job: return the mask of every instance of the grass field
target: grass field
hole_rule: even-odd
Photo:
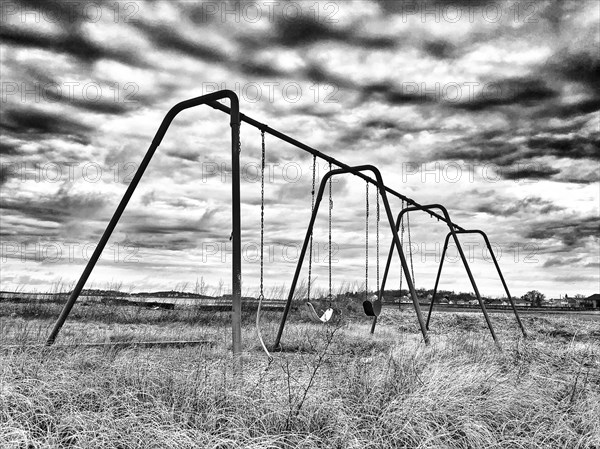
[[[243,374],[235,376],[230,351],[229,314],[183,310],[167,311],[93,304],[76,306],[57,343],[113,342],[143,340],[211,340],[212,344],[199,347],[167,348],[74,347],[26,348],[31,343],[42,342],[61,306],[55,303],[3,302],[0,308],[0,342],[5,347],[0,354],[0,447],[5,448],[242,448],[600,448],[600,319],[583,321],[574,317],[522,317],[531,337],[521,340],[513,317],[506,314],[491,314],[504,347],[498,352],[480,314],[463,312],[434,314],[431,331],[432,343],[428,348],[422,342],[413,312],[385,309],[375,336],[368,335],[370,323],[363,315],[348,311],[336,325],[323,326],[310,323],[299,313],[293,313],[283,338],[285,352],[275,353],[271,364],[260,350],[251,313],[244,314],[244,341]],[[263,333],[271,343],[278,327],[279,314],[271,311],[263,316]]]

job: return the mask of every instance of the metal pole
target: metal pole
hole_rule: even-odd
[[[45,344],[52,345],[57,337],[68,316],[79,296],[120,218],[153,156],[174,118],[183,110],[225,98],[229,98],[231,105],[231,122],[233,127],[236,119],[239,127],[239,102],[235,93],[228,89],[187,100],[177,104],[166,114],[148,150],[104,232],[100,240],[63,309],[60,314]],[[239,223],[238,225],[238,242],[239,240]]]
[[[430,320],[434,305],[435,297],[436,296],[443,265],[449,241],[450,233],[448,233],[446,237],[443,249],[436,279],[433,293],[432,298],[429,309],[428,314],[426,325],[429,331],[429,326]]]
[[[519,326],[522,332],[524,337],[527,337],[527,334],[523,324],[522,323],[519,315],[507,285],[490,243],[489,239],[487,235],[484,231],[480,230],[461,230],[456,233],[459,234],[464,234],[475,233],[479,234],[483,237],[496,269],[512,308]]]
[[[236,373],[240,373],[242,366],[241,305],[241,226],[240,171],[240,153],[241,149],[240,140],[240,129],[239,108],[234,111],[232,107],[231,120],[231,137],[232,145],[231,149],[232,171],[232,348],[234,360],[234,369]]]

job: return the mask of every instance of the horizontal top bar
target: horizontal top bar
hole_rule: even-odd
[[[372,184],[377,185],[377,181],[366,175],[361,172],[354,171],[352,167],[333,158],[305,144],[250,117],[240,112],[240,121],[245,122],[255,127],[264,132],[272,135],[332,164],[347,170],[353,174]],[[386,191],[390,194],[415,206],[422,207],[419,203],[412,199],[403,195],[387,186],[384,186]],[[450,225],[459,230],[463,230],[463,228],[442,216],[429,210],[423,210],[428,214]],[[227,106],[215,101],[206,103],[217,110],[230,114],[231,109]]]

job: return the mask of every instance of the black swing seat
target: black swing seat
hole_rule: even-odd
[[[322,316],[319,316],[311,302],[306,302],[306,306],[309,316],[314,322],[321,323],[326,323],[332,318],[333,314],[333,309],[329,308],[324,312]]]
[[[366,299],[363,303],[363,308],[366,315],[369,316],[376,317],[380,315],[382,307],[382,301],[378,298],[372,301]]]

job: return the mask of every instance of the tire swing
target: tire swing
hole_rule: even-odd
[[[320,323],[326,323],[330,321],[333,315],[332,300],[332,252],[331,248],[332,244],[332,234],[331,230],[333,201],[332,200],[332,177],[329,180],[329,204],[328,227],[329,234],[328,247],[329,284],[328,304],[328,308],[324,311],[323,315],[319,315],[316,311],[310,297],[311,291],[312,269],[313,236],[312,231],[310,237],[309,252],[308,275],[306,308],[309,317],[313,322]],[[315,202],[316,161],[316,156],[313,155],[313,170],[312,181],[311,204],[311,214],[314,210]],[[328,167],[331,171],[331,162]]]
[[[377,187],[376,220],[376,249],[377,253],[376,262],[376,273],[377,291],[376,289],[377,298],[373,301],[369,300],[368,287],[369,239],[369,184],[367,181],[366,186],[366,192],[365,245],[365,300],[363,303],[363,307],[364,311],[367,316],[377,317],[380,315],[382,307],[382,293],[379,287],[380,262],[379,259],[379,230],[380,212],[379,191],[379,187]]]

